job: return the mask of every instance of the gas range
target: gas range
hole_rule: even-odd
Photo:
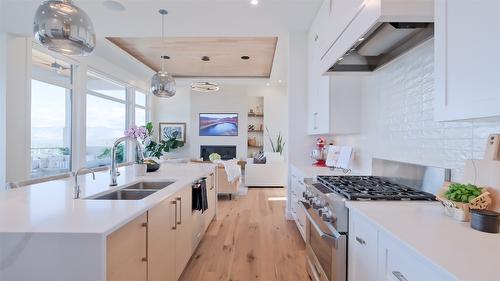
[[[308,269],[309,274],[313,280],[321,280],[314,276],[325,276],[327,281],[345,281],[347,277],[347,241],[349,234],[349,211],[345,202],[352,200],[369,200],[374,202],[389,201],[428,201],[435,200],[434,192],[450,179],[450,169],[424,166],[378,159],[373,159],[372,166],[372,176],[318,176],[314,179],[306,179],[306,189],[300,204],[307,218],[306,223],[306,242]]]
[[[318,176],[317,181],[325,186],[328,190],[339,194],[349,200],[425,200],[430,201],[435,200],[435,195],[419,190],[400,184],[392,182],[390,180],[383,177],[367,176]]]

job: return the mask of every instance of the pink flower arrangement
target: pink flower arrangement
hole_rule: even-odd
[[[131,138],[140,139],[145,139],[147,135],[147,133],[146,128],[142,126],[140,127],[138,127],[134,125],[135,126],[133,126],[127,130],[125,130],[124,135]]]

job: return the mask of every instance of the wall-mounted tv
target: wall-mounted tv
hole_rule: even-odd
[[[238,136],[238,113],[199,113],[199,136]]]

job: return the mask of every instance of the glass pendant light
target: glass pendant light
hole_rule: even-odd
[[[96,38],[92,22],[88,16],[84,11],[73,4],[71,0],[47,0],[42,3],[36,11],[34,19],[33,28],[35,39],[43,46],[53,51],[67,55],[84,56],[91,54],[95,48],[96,42]]]
[[[166,56],[161,56],[161,70],[155,74],[152,78],[151,83],[151,91],[155,96],[164,98],[169,97],[173,97],[176,93],[176,84],[174,79],[169,73],[164,70],[164,61],[166,58]],[[162,17],[162,41],[164,41],[164,16],[168,14],[167,10],[162,9],[158,11]]]

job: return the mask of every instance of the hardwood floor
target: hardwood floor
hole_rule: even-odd
[[[220,198],[218,202],[218,219],[212,222],[203,239],[180,278],[181,281],[241,281],[252,280],[275,281],[294,281],[311,280],[306,272],[305,257],[305,245],[293,221],[287,221],[284,216],[286,189],[269,189],[249,189],[248,194],[231,200]]]

